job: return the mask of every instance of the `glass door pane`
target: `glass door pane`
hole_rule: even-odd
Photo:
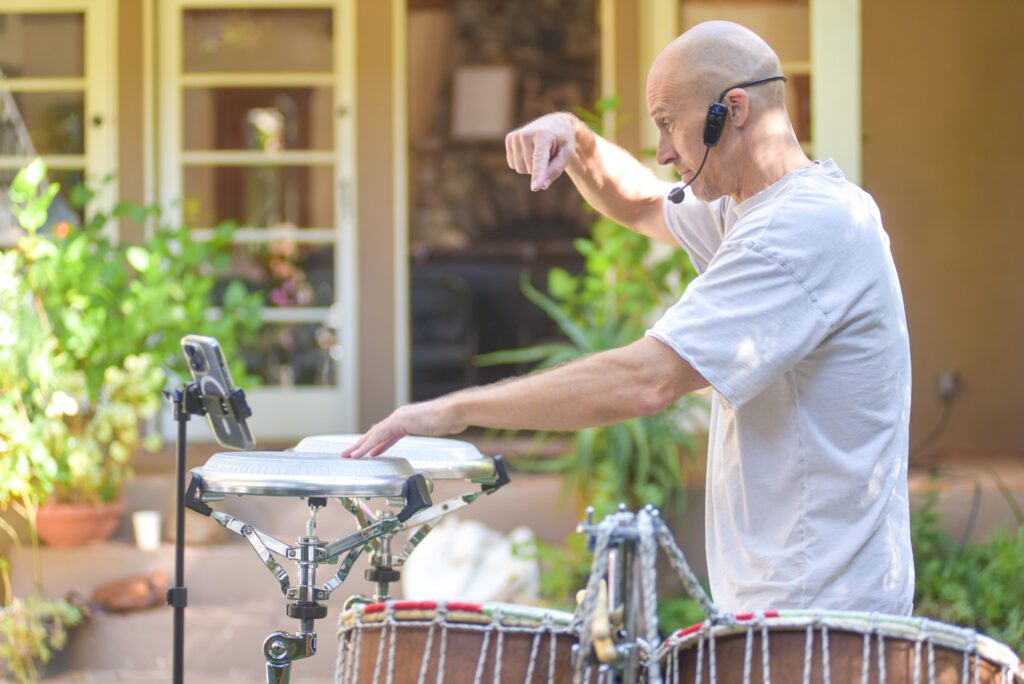
[[[38,14],[24,13],[0,13],[0,69],[8,78],[33,78],[84,77],[85,16],[80,12]]]
[[[188,10],[184,13],[183,68],[186,73],[217,72],[328,72],[332,70],[333,14],[331,9],[261,9],[240,8]]]
[[[7,207],[7,190],[17,171],[40,154],[48,163],[50,180],[61,184],[61,191],[51,207],[48,227],[65,220],[79,222],[83,218],[80,209],[74,208],[69,200],[70,188],[83,182],[88,164],[87,157],[89,129],[86,111],[87,99],[85,13],[81,11],[46,13],[0,12],[0,158],[0,244],[9,244],[17,238],[17,229]]]

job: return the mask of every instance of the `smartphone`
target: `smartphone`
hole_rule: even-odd
[[[226,447],[242,450],[252,450],[255,445],[253,434],[246,420],[248,414],[239,417],[232,408],[232,396],[241,391],[235,387],[219,343],[215,338],[196,335],[186,335],[180,342],[192,376],[199,390],[209,423],[218,443]]]

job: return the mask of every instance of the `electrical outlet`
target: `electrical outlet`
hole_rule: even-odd
[[[959,379],[956,371],[948,370],[938,372],[937,388],[940,399],[947,400],[951,399],[959,392]]]

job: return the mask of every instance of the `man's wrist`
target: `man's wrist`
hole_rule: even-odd
[[[441,422],[447,426],[454,425],[467,425],[468,415],[468,404],[465,399],[465,395],[473,390],[471,389],[465,389],[439,398],[437,409],[440,415],[438,416]]]
[[[595,134],[593,130],[575,114],[569,112],[565,112],[573,129],[576,149],[576,156],[588,155],[593,150],[595,143]]]

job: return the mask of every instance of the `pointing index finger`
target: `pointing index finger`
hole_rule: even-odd
[[[534,142],[531,171],[531,190],[536,191],[544,189],[544,182],[549,163],[552,156],[554,141],[551,135],[542,132],[538,134]]]

